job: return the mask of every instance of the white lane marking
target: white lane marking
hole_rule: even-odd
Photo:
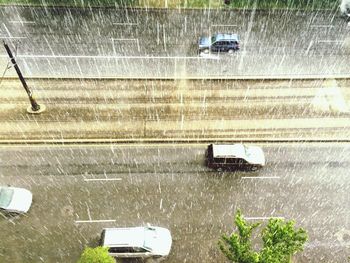
[[[113,23],[113,25],[117,25],[130,26],[135,26],[139,24],[137,23]]]
[[[85,179],[83,180],[87,182],[94,181],[120,181],[123,179],[121,178],[103,178],[97,179],[98,178],[94,179]]]
[[[332,25],[312,25],[309,27],[319,27],[330,28],[335,26]]]
[[[0,37],[0,39],[25,39],[28,37]]]
[[[277,219],[284,219],[284,217],[278,217],[272,216],[270,217],[243,217],[247,220],[268,220],[272,218]]]
[[[233,24],[215,24],[211,25],[211,27],[236,27],[239,25]]]
[[[136,38],[111,38],[113,42],[114,41],[138,41],[138,39]]]
[[[344,41],[342,40],[317,40],[318,43],[344,43]]]
[[[116,220],[114,219],[110,220],[108,219],[104,220],[106,219],[103,219],[99,220],[75,220],[75,223],[97,223],[112,222],[116,222]]]
[[[243,179],[280,179],[280,177],[278,176],[248,176],[244,177],[240,177]]]
[[[179,56],[98,56],[78,55],[21,55],[16,57],[21,58],[60,58],[77,59],[81,58],[102,59],[220,59],[217,57],[201,57],[197,56],[193,57]],[[9,57],[4,55],[0,55],[0,57]]]
[[[13,21],[9,21],[10,23],[14,23],[29,24],[34,24],[37,22],[31,21],[19,20],[15,20]]]

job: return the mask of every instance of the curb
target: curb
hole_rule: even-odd
[[[177,144],[186,143],[190,144],[223,142],[226,143],[345,143],[350,142],[350,138],[333,139],[327,138],[310,138],[306,139],[298,138],[289,138],[269,139],[257,138],[243,139],[221,138],[186,139],[177,138],[165,139],[158,139],[153,139],[74,139],[52,140],[45,140],[47,139],[39,140],[0,140],[0,146],[11,145],[72,145],[95,144]]]
[[[60,77],[40,76],[27,76],[26,79],[33,80],[95,80],[129,80],[133,81],[138,80],[314,80],[337,79],[350,79],[350,75],[344,75],[289,75],[259,76],[254,76],[250,75],[244,76],[205,76],[201,77],[197,76],[181,77],[182,76],[166,77],[129,77],[125,76],[117,77],[113,76],[101,77],[74,77],[64,76]],[[12,80],[19,78],[16,76],[9,76],[2,79],[5,80]]]

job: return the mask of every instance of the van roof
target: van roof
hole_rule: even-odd
[[[104,236],[103,245],[108,247],[117,246],[139,247],[143,247],[144,243],[145,235],[145,227],[132,227],[130,228],[106,228],[104,229],[105,233]]]
[[[214,35],[216,40],[216,41],[225,40],[233,40],[238,41],[239,39],[238,34],[228,33],[219,33]]]
[[[227,145],[228,144],[217,145],[213,144],[213,156],[214,158],[221,157],[233,157],[244,158],[246,157],[245,148],[243,144],[239,144]]]

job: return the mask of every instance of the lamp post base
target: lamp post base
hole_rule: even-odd
[[[32,109],[32,106],[29,106],[27,109],[27,113],[34,114],[39,114],[45,111],[46,110],[46,106],[42,104],[40,105],[40,109],[35,111]]]

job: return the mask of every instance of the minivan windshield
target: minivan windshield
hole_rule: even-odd
[[[7,208],[9,205],[12,199],[14,192],[14,190],[13,189],[5,188],[0,188],[0,207],[3,208]]]
[[[145,228],[145,235],[144,244],[144,248],[149,249],[147,250],[152,251],[156,244],[157,240],[157,233],[155,229],[151,228]]]

